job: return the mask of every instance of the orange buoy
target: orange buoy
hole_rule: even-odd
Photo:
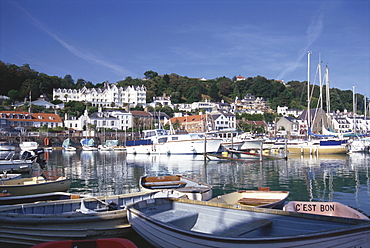
[[[44,138],[44,145],[48,146],[50,143],[50,142],[49,138],[45,137],[47,138]]]

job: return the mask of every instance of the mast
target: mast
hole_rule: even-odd
[[[329,70],[328,66],[326,66],[325,73],[326,92],[326,107],[327,113],[330,113],[331,109],[330,102],[330,92],[329,75]]]
[[[308,51],[308,62],[307,79],[307,127],[310,128],[310,117],[311,119],[310,114],[310,57],[311,53],[312,52]]]
[[[356,132],[356,102],[354,101],[356,101],[355,97],[356,99],[355,94],[355,86],[352,87],[353,91],[353,130],[355,134]]]

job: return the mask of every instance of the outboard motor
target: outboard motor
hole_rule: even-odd
[[[24,151],[21,156],[21,159],[24,160],[31,159],[33,157],[31,153],[32,152],[26,151]]]
[[[45,152],[43,148],[41,148],[33,150],[34,153],[36,158],[35,162],[39,164],[42,169],[44,169],[46,164],[46,160],[43,157],[44,152]]]

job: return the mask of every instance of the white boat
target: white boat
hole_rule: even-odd
[[[271,208],[282,209],[284,205],[285,201],[289,195],[289,191],[270,191],[270,189],[266,187],[261,187],[256,190],[243,190],[222,195],[215,197],[208,202],[218,203],[222,203],[240,205],[248,206],[252,207]]]
[[[153,130],[144,130],[143,133],[144,136],[142,140],[135,140],[126,142],[126,149],[127,153],[134,154],[192,154],[215,153],[218,151],[221,143],[221,139],[206,139],[203,135],[195,133],[185,134],[168,134],[166,130],[160,129]]]
[[[72,143],[70,139],[68,138],[64,140],[62,146],[64,149],[64,150],[69,151],[76,151],[76,147],[72,146]]]
[[[67,191],[70,186],[70,180],[64,177],[60,177],[54,180],[50,180],[45,178],[46,177],[38,176],[36,177],[24,178],[2,181],[1,180],[0,188],[0,192],[6,192],[14,196],[28,195],[45,193],[54,192],[59,192]]]
[[[139,183],[141,191],[166,190],[172,190],[179,194],[180,197],[185,195],[189,199],[206,201],[212,199],[212,186],[208,184],[179,175],[173,175],[169,176],[152,176],[154,177],[142,176]]]
[[[22,154],[21,158],[16,159],[14,158],[15,154],[14,152],[10,152],[4,159],[0,160],[0,171],[15,172],[29,172],[33,166],[35,161],[38,159],[38,155],[31,155],[31,153],[27,151],[26,151]]]
[[[332,139],[328,140],[327,139],[323,140],[315,139],[315,140],[295,142],[296,143],[290,142],[288,143],[287,148],[288,152],[291,154],[346,154],[348,150],[346,141],[344,140],[337,139],[337,140]]]
[[[361,138],[354,140],[352,140],[348,145],[348,151],[349,153],[360,152],[365,152],[369,150],[370,144],[370,137],[363,137],[365,138]]]
[[[11,145],[9,142],[5,141],[0,141],[0,152],[3,151],[13,151],[15,150],[15,146]]]
[[[317,202],[295,201],[291,201],[285,205],[283,209],[286,211],[296,212],[330,216],[340,217],[347,218],[364,219],[369,220],[369,217],[363,213],[353,208],[338,202]]]
[[[103,145],[99,145],[98,148],[99,150],[104,151],[113,151],[114,149],[118,144],[118,140],[106,140],[106,141]]]
[[[1,174],[0,175],[0,185],[3,181],[8,180],[17,179],[21,178],[22,174],[12,174],[8,173],[5,171]]]
[[[52,201],[13,205],[0,207],[0,247],[30,247],[37,244],[48,241],[94,239],[112,237],[120,237],[132,233],[130,226],[127,219],[127,212],[125,207],[136,202],[155,197],[158,192],[141,192],[122,195],[94,197],[78,199]]]
[[[20,149],[23,151],[30,151],[38,149],[38,143],[36,142],[28,141],[24,141],[19,144]]]
[[[211,131],[206,133],[207,138],[216,138],[221,139],[221,143],[220,148],[218,152],[223,152],[231,149],[232,150],[240,150],[244,143],[244,141],[239,138],[241,132],[236,130],[237,129],[223,129],[225,130],[215,131]]]
[[[217,204],[209,202],[175,198],[166,199],[150,199],[128,206],[128,219],[133,229],[155,247],[191,247],[195,248],[214,247],[241,247],[245,248],[252,247],[272,247],[276,248],[287,247],[368,247],[370,243],[370,221],[364,220],[305,214],[272,209],[238,206],[227,204]]]
[[[87,139],[82,139],[80,142],[82,146],[82,150],[87,151],[97,151],[98,149],[98,148],[94,146],[94,139],[90,138],[85,138]]]

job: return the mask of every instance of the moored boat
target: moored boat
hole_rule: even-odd
[[[10,143],[6,141],[0,140],[0,151],[13,151],[15,150],[15,146],[11,145]]]
[[[28,195],[44,193],[52,192],[65,191],[69,190],[70,184],[70,179],[63,177],[59,177],[54,180],[49,180],[41,176],[36,177],[24,178],[2,181],[0,185],[0,191],[9,193],[13,196]]]
[[[4,173],[0,174],[0,184],[3,181],[8,180],[17,179],[21,178],[22,174],[12,174],[8,173],[5,171]]]
[[[217,203],[235,204],[248,206],[252,207],[271,208],[282,209],[284,205],[285,201],[289,195],[289,191],[270,191],[270,189],[266,187],[261,187],[256,190],[243,190],[222,195],[216,197],[210,200],[210,202]]]
[[[85,197],[89,197],[88,196],[64,192],[49,192],[51,193],[33,194],[29,195],[13,196],[12,195],[8,193],[8,194],[1,197],[0,198],[0,205],[8,205],[21,204],[37,202],[44,201],[51,201],[62,200],[73,199],[77,199]]]
[[[354,219],[312,215],[272,209],[255,208],[225,204],[217,204],[209,202],[175,198],[147,200],[128,206],[128,219],[133,229],[155,247],[271,247],[367,247],[370,242],[370,221]]]
[[[166,190],[172,190],[178,192],[180,196],[185,196],[190,199],[199,200],[203,200],[205,201],[211,199],[212,195],[212,186],[208,184],[179,175],[173,175],[169,176],[154,176],[150,177],[146,176],[142,176],[139,183],[141,191]]]
[[[141,192],[122,195],[94,197],[87,198],[55,201],[13,205],[0,207],[0,247],[29,247],[44,242],[66,240],[76,240],[95,239],[117,237],[122,237],[131,233],[132,231],[127,219],[127,212],[125,207],[136,202],[155,197],[157,192]]]
[[[369,220],[368,216],[358,210],[338,202],[317,202],[295,201],[291,201],[284,206],[284,210],[287,211],[305,213],[332,216],[348,218],[363,219]]]
[[[46,163],[45,162],[41,157],[44,152],[44,150],[42,149],[38,149],[34,151],[24,151],[21,156],[20,158],[15,159],[14,156],[15,156],[14,152],[10,152],[4,159],[0,160],[0,171],[17,172],[17,173],[28,172],[31,170],[35,162],[42,166]],[[33,153],[34,155],[30,154]]]
[[[57,241],[53,241],[41,243],[34,246],[31,248],[72,248],[70,247],[77,248],[81,247],[98,248],[137,248],[137,246],[131,241],[127,239],[119,238],[104,238],[106,239],[86,240],[79,240]]]
[[[153,130],[143,130],[143,140],[126,141],[126,149],[127,153],[132,154],[179,154],[183,155],[188,154],[193,154],[214,153],[218,152],[221,143],[221,139],[206,139],[203,135],[195,133],[183,134],[168,134],[166,130],[158,129]]]
[[[76,147],[73,146],[71,140],[68,138],[64,140],[62,146],[64,149],[64,150],[69,151],[76,151]]]
[[[24,141],[19,144],[20,149],[23,151],[30,151],[38,149],[38,145],[39,146],[37,142],[29,141]]]

